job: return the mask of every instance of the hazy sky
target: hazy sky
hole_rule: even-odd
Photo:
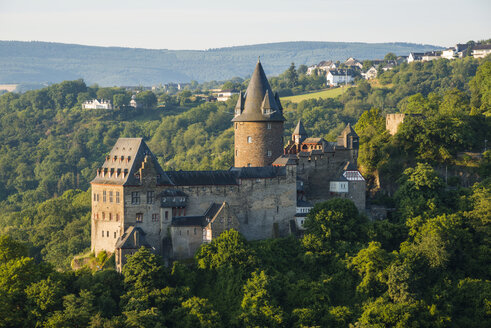
[[[177,0],[173,1],[161,0],[86,0],[82,1],[62,0],[0,0],[0,40],[33,40],[105,46],[116,46],[167,49],[203,49],[250,44],[286,41],[300,41],[413,42],[447,46],[462,42],[491,38],[491,0],[303,0]]]

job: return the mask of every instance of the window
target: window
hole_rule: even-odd
[[[112,213],[109,213],[109,219],[111,222],[112,218]]]
[[[250,143],[252,143],[252,137],[250,136],[247,137],[247,142]]]
[[[267,156],[270,157],[272,156],[272,151],[270,150],[267,151]]]
[[[93,200],[95,203],[96,199],[96,195],[94,192],[93,196]]]
[[[169,214],[169,212],[167,211],[165,211],[165,220],[168,220]]]
[[[251,167],[252,166],[250,162],[249,164],[248,162],[247,167]]]
[[[235,124],[235,129],[239,128],[238,127],[238,123]],[[240,114],[240,111],[237,112]]]
[[[106,219],[105,218],[105,212],[102,212],[102,220]]]
[[[160,219],[159,214],[154,213],[153,215],[152,213],[152,222],[158,222]]]
[[[143,213],[137,213],[136,216],[136,222],[143,222]]]
[[[119,204],[120,202],[120,195],[119,191],[116,191],[116,203]]]
[[[99,202],[99,194],[96,194],[96,201]]]
[[[140,197],[139,192],[132,192],[132,204],[136,205],[140,204]]]
[[[194,227],[194,235],[196,235],[197,231],[196,227],[195,229]]]
[[[105,232],[107,233],[106,236],[107,237],[109,237],[109,231]]]
[[[147,204],[153,204],[154,200],[154,191],[147,191]]]
[[[114,238],[116,238],[116,234],[117,235],[115,231],[114,233]]]
[[[102,237],[104,237],[104,231],[102,231]]]
[[[116,214],[116,221],[119,221],[119,214]]]
[[[105,204],[106,200],[106,192],[104,189],[103,194],[103,201]]]
[[[238,156],[238,150],[236,150],[236,156]]]
[[[112,203],[113,201],[113,191],[109,191],[109,202]]]
[[[271,123],[267,123],[267,129],[271,129]]]
[[[189,235],[189,229],[187,229],[187,235]]]

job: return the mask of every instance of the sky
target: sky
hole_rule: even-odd
[[[406,42],[447,46],[457,43],[491,38],[491,0],[279,0],[173,0],[83,0],[0,0],[0,40],[44,41],[102,46],[115,46],[158,49],[203,49],[286,41],[312,41],[379,42]]]

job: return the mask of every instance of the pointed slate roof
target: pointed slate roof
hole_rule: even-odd
[[[301,121],[302,120],[299,120],[297,125],[293,133],[293,135],[307,136],[307,133]]]
[[[236,115],[232,121],[235,122],[270,122],[277,121],[281,122],[285,121],[283,116],[281,104],[278,97],[273,93],[270,86],[261,64],[259,60],[251,77],[247,90],[244,95],[240,95],[236,107]]]
[[[119,138],[102,165],[98,170],[96,177],[90,183],[99,184],[126,185],[137,185],[141,183],[135,174],[139,172],[146,157],[147,161],[151,161],[157,172],[157,183],[160,185],[171,185],[172,183],[159,164],[156,158],[152,153],[142,138]]]

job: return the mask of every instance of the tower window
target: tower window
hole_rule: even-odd
[[[103,201],[105,204],[106,200],[106,192],[104,189],[103,194]]]
[[[116,191],[116,203],[119,204],[120,202],[120,195],[119,191]]]
[[[236,156],[238,156],[238,150],[236,150]]]
[[[267,156],[270,157],[272,156],[272,151],[270,150],[267,151]]]
[[[113,201],[113,191],[109,191],[109,202],[112,203]]]
[[[137,213],[136,216],[136,222],[143,222],[143,213]]]
[[[250,136],[247,137],[247,142],[250,143],[252,143],[252,137]]]
[[[271,123],[267,123],[267,129],[271,129]]]

